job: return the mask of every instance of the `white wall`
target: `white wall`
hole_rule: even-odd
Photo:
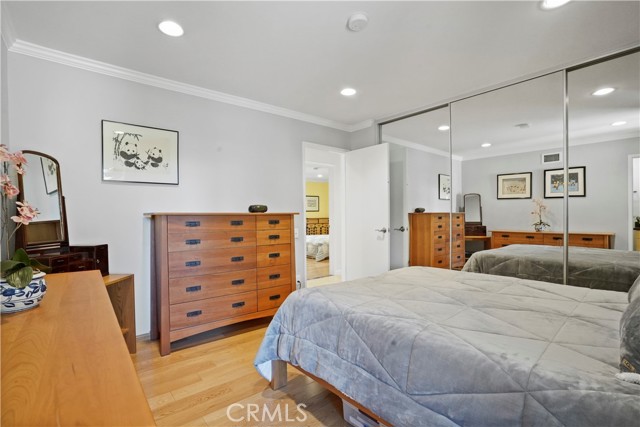
[[[12,149],[31,149],[48,153],[59,160],[62,175],[63,191],[66,198],[70,240],[71,244],[109,244],[110,272],[135,274],[137,333],[148,333],[150,326],[150,270],[149,239],[150,221],[143,216],[147,212],[246,212],[249,204],[267,204],[270,212],[303,212],[302,140],[339,147],[349,147],[349,133],[122,80],[9,52],[8,74],[10,137]],[[179,131],[180,185],[168,185],[101,182],[101,123],[105,119]],[[301,239],[296,245],[297,269],[302,272],[304,259]],[[304,237],[302,217],[297,215],[296,224]],[[3,117],[6,111],[3,98]]]
[[[459,209],[458,203],[461,186],[462,173],[460,160],[453,160],[453,169],[451,173],[449,158],[435,154],[407,148],[407,182],[406,186],[407,192],[407,205],[411,211],[418,207],[423,207],[428,212],[449,212],[450,208],[456,213]],[[449,200],[439,200],[438,181],[438,174],[451,175],[452,200],[453,206]]]
[[[571,197],[569,204],[569,232],[615,232],[615,249],[628,250],[628,155],[638,153],[640,149],[639,141],[635,138],[627,140],[572,146],[569,155],[569,166],[586,166],[586,197]],[[462,187],[464,193],[478,193],[482,195],[483,222],[487,230],[498,229],[533,230],[532,224],[535,220],[531,213],[533,206],[531,199],[513,200],[497,200],[497,174],[532,172],[532,196],[543,199],[544,194],[544,170],[562,168],[562,163],[542,165],[541,154],[552,151],[548,150],[483,159],[464,161],[462,165],[463,175]],[[552,231],[563,231],[563,212],[562,199],[544,199],[548,208],[545,217],[546,222],[550,223]]]

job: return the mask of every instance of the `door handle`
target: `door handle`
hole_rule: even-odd
[[[394,230],[400,231],[402,232],[406,231],[405,227],[403,226],[402,226],[398,228],[394,228]]]
[[[384,234],[384,233],[388,233],[386,232],[388,231],[386,227],[381,228],[383,229],[378,229],[374,230],[380,232]]]

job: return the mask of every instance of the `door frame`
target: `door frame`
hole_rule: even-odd
[[[640,154],[629,154],[628,157],[628,208],[628,250],[633,252],[634,248],[634,239],[633,226],[634,222],[633,209],[633,186],[634,166],[633,168],[634,159],[640,158]]]

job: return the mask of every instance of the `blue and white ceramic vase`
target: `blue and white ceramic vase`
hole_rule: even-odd
[[[11,313],[26,310],[38,306],[42,300],[47,290],[45,278],[46,273],[42,272],[34,274],[30,283],[25,288],[16,288],[8,284],[4,279],[0,279],[0,301],[1,305],[0,310],[1,313]]]

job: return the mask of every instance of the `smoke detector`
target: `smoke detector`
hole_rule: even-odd
[[[368,23],[368,19],[367,15],[363,12],[356,12],[350,16],[347,22],[347,27],[350,31],[354,32],[358,32],[362,30],[366,27]]]

